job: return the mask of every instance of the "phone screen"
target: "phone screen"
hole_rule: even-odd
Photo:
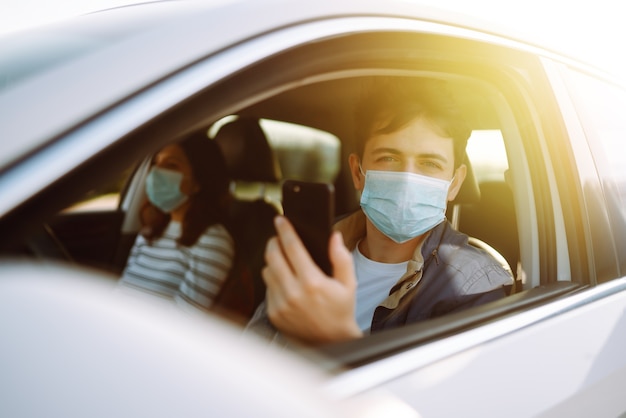
[[[328,254],[328,246],[334,218],[334,188],[333,184],[286,180],[283,184],[283,207],[285,216],[290,220],[313,259],[322,270],[328,275],[332,275],[332,269]]]

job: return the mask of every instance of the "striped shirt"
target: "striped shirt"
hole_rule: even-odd
[[[176,243],[182,232],[181,222],[170,221],[162,236],[149,243],[142,235],[138,235],[129,257],[127,264],[120,281],[121,285],[150,292],[172,300],[186,309],[189,305],[205,310],[210,308],[228,275],[233,264],[234,256],[234,243],[232,237],[222,224],[211,225],[191,248]]]

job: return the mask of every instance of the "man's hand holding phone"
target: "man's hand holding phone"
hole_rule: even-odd
[[[268,316],[275,327],[285,334],[309,343],[324,343],[359,338],[362,334],[355,320],[356,284],[352,255],[344,244],[341,236],[337,231],[331,234],[328,246],[328,253],[333,272],[332,277],[326,275],[314,261],[289,221],[283,215],[274,219],[277,235],[269,240],[265,252],[266,266],[263,271],[263,277],[267,287],[266,299]]]

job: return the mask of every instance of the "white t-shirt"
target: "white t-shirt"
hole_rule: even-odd
[[[365,257],[359,250],[359,243],[352,252],[354,261],[355,273],[357,278],[356,307],[355,317],[360,329],[365,333],[369,332],[374,312],[377,306],[387,298],[392,287],[396,284],[398,280],[406,271],[408,265],[408,261],[400,263],[384,263],[373,261]]]

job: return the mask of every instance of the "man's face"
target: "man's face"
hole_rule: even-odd
[[[401,130],[392,133],[375,135],[370,138],[365,145],[362,158],[360,162],[363,172],[370,170],[409,172],[450,181],[454,178],[448,197],[448,201],[454,199],[465,177],[465,165],[454,170],[454,154],[453,139],[442,135],[437,128],[424,118],[416,118]],[[356,155],[350,159],[354,183],[357,190],[363,190],[364,184],[364,177],[360,173],[358,166],[359,159]]]

